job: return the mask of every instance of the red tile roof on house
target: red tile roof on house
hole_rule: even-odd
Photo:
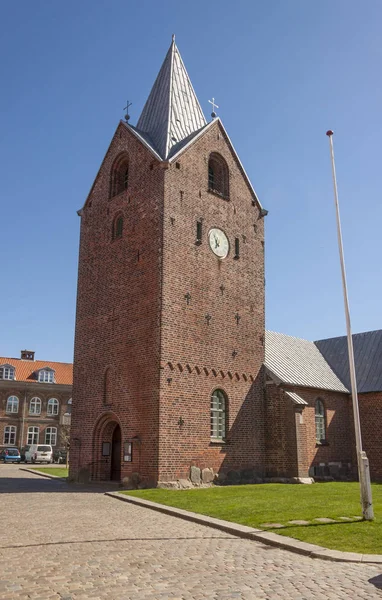
[[[55,370],[55,383],[58,384],[72,385],[73,381],[73,363],[65,363],[48,361],[34,360],[28,360],[4,357],[0,357],[0,366],[6,364],[13,366],[15,369],[15,381],[37,381],[37,371],[46,367]]]

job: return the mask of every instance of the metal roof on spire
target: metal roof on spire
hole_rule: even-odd
[[[163,160],[168,159],[173,148],[178,150],[181,143],[197,132],[207,124],[206,120],[175,42],[175,36],[173,36],[172,42],[137,124],[136,129],[150,139],[155,150]]]

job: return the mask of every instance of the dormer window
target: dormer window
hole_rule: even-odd
[[[38,381],[42,383],[54,383],[54,376],[55,372],[54,370],[49,368],[45,368],[38,371]]]
[[[0,379],[7,380],[14,380],[15,378],[15,369],[12,365],[6,364],[0,366]]]

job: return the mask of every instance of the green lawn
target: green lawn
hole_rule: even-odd
[[[382,485],[374,484],[372,487],[375,518],[374,522],[358,521],[353,517],[361,516],[359,483],[329,482],[310,485],[265,484],[219,487],[176,491],[156,489],[121,492],[129,495],[226,520],[266,530],[265,523],[279,523],[283,525],[282,529],[268,529],[276,533],[332,549],[375,554],[382,554]],[[317,518],[329,518],[339,520],[335,523],[323,524],[313,520]],[[307,520],[310,524],[297,526],[288,524],[292,520]],[[350,517],[352,521],[341,521],[338,517]]]
[[[65,478],[68,477],[68,471],[69,470],[64,467],[56,467],[58,468],[47,467],[35,468],[34,466],[33,470],[42,472],[47,474]]]

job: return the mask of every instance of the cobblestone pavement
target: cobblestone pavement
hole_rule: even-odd
[[[321,599],[381,599],[382,568],[372,565],[329,562],[297,555],[252,541],[240,539],[207,527],[115,500],[103,495],[101,489],[70,486],[63,482],[46,479],[19,470],[17,465],[0,465],[0,600],[83,600],[87,599],[128,600],[190,600]]]

